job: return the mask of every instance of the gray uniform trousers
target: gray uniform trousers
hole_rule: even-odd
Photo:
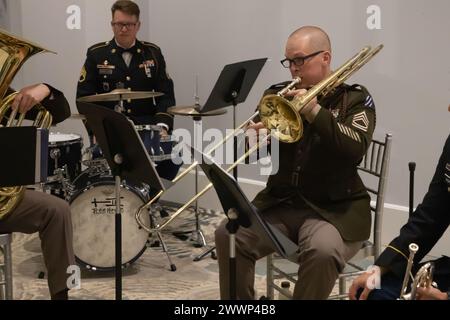
[[[298,209],[282,204],[264,211],[261,214],[266,220],[277,227],[293,241],[299,244],[298,264],[299,262],[298,279],[293,295],[293,299],[325,299],[329,296],[340,273],[349,259],[356,254],[362,245],[362,241],[350,242],[344,241],[336,228],[311,209],[307,208]],[[237,299],[255,299],[254,281],[256,260],[264,257],[273,252],[269,246],[258,239],[257,235],[249,228],[240,227],[236,235]],[[220,287],[220,294],[222,299],[229,299],[229,238],[226,226],[228,219],[225,219],[216,230],[215,235],[219,267]]]
[[[70,208],[68,203],[58,198],[45,193],[26,190],[24,197],[16,209],[4,218],[0,220],[0,232],[20,232],[30,234],[35,232],[39,232],[44,261],[48,272],[48,284],[51,296],[67,288],[66,282],[68,277],[67,266],[75,264],[73,248],[73,240]]]

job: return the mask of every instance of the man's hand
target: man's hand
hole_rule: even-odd
[[[369,280],[369,278],[373,275],[374,271],[372,273],[368,272],[362,274],[353,280],[352,284],[349,290],[349,299],[352,300],[357,300],[357,299],[356,295],[359,289],[363,288],[363,290],[360,296],[359,295],[359,300],[366,300],[372,289],[368,288],[367,284]]]
[[[309,123],[313,122],[317,114],[320,110],[321,106],[317,103],[317,99],[315,96],[309,103],[300,110],[300,114],[304,116]],[[304,95],[307,91],[308,90],[302,89],[295,89],[297,90],[292,90],[287,93],[286,95],[287,97],[291,96],[300,97]]]
[[[21,89],[17,94],[14,99],[11,105],[12,109],[16,110],[20,113],[24,113],[31,109],[34,106],[39,103],[43,100],[50,95],[50,89],[44,84],[36,84]]]
[[[417,300],[448,300],[448,296],[446,292],[443,292],[438,289],[431,286],[426,288],[420,286],[417,290],[417,297],[416,295]]]
[[[258,141],[260,138],[268,136],[266,137],[267,144],[270,144],[270,135],[266,129],[261,121],[256,123],[254,123],[251,119],[249,123],[245,128],[245,133],[247,137],[250,149],[252,147],[257,143],[262,141]],[[264,130],[261,132],[260,134],[260,130]]]
[[[265,128],[262,122],[261,121],[256,123],[250,120],[249,124],[245,127],[245,131],[250,130],[255,130],[257,134],[258,133],[260,132],[258,131]]]
[[[163,127],[161,127],[160,134],[161,137],[167,137],[168,135],[168,131]]]

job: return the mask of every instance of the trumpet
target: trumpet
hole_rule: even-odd
[[[423,265],[416,274],[412,282],[411,287],[411,291],[408,293],[406,292],[409,278],[412,277],[411,271],[413,263],[414,257],[419,248],[417,244],[411,243],[409,247],[410,254],[409,255],[408,262],[401,290],[399,300],[417,300],[417,289],[420,287],[428,288],[428,287],[432,286],[436,287],[437,286],[435,282],[433,282],[433,275],[434,267],[433,263],[429,262]]]

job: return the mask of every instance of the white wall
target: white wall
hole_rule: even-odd
[[[450,114],[447,110],[450,88],[450,43],[448,39],[450,27],[450,2],[446,0],[370,0],[319,0],[315,1],[287,0],[274,1],[264,0],[140,0],[143,24],[139,37],[157,43],[162,49],[168,64],[168,69],[175,83],[177,105],[193,104],[194,80],[198,74],[200,100],[204,103],[222,68],[226,64],[248,59],[267,57],[271,59],[264,68],[246,102],[238,107],[238,122],[247,118],[254,110],[264,89],[271,84],[289,78],[288,72],[278,62],[283,57],[285,38],[298,26],[309,24],[321,26],[330,33],[334,52],[333,64],[336,68],[364,46],[383,43],[386,48],[349,81],[364,84],[373,95],[377,108],[377,126],[375,136],[381,138],[386,131],[394,135],[388,184],[387,202],[395,205],[408,206],[408,161],[417,161],[415,203],[420,202],[429,184],[445,139],[449,133]],[[7,0],[10,16],[9,23],[11,31],[58,52],[58,56],[43,54],[32,58],[16,77],[15,86],[41,81],[48,81],[64,91],[75,112],[75,90],[80,68],[84,60],[86,49],[94,43],[109,40],[112,36],[109,25],[111,0],[25,0],[17,1]],[[81,6],[82,30],[68,30],[65,24],[67,7],[73,4]],[[378,5],[381,10],[381,30],[369,30],[365,24],[368,17],[366,10],[369,5]],[[204,120],[204,128],[216,127],[222,129],[233,127],[230,111],[227,115]],[[54,130],[84,134],[84,129],[78,120],[68,120]],[[256,168],[240,167],[240,176],[264,182],[266,177],[260,177]],[[192,188],[190,183],[185,188],[180,187],[169,193],[171,200],[181,200]],[[176,117],[176,126],[192,129],[191,119]],[[204,206],[213,207],[217,204],[212,199]]]

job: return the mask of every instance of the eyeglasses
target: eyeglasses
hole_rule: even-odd
[[[137,24],[137,22],[135,23],[129,23],[115,22],[111,22],[111,25],[116,28],[120,30],[122,30],[125,26],[127,30],[133,29]]]
[[[325,51],[318,51],[303,57],[298,57],[291,59],[286,58],[280,61],[280,63],[284,66],[282,67],[289,68],[293,64],[298,67],[303,66],[306,60],[315,56]]]

